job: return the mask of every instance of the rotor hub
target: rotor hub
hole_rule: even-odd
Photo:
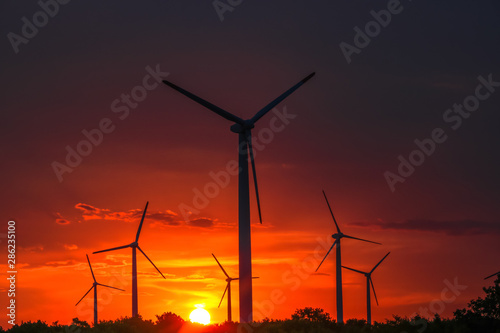
[[[341,233],[335,233],[337,234],[333,234],[332,237],[333,238],[337,240],[343,237],[343,234]]]
[[[254,124],[250,121],[252,120],[245,120],[243,124],[236,123],[231,126],[230,129],[232,132],[237,133],[241,133],[245,131],[246,130],[252,129],[254,128]]]

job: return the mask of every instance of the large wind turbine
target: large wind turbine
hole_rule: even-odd
[[[94,275],[89,259],[88,255],[86,255],[87,259],[91,272],[94,281],[92,286],[78,302],[77,302],[75,306],[77,306],[93,288],[94,290],[94,326],[97,325],[98,321],[98,316],[97,295],[97,286],[99,285],[101,286],[119,290],[121,291],[125,291],[125,290],[118,288],[98,283]]]
[[[262,223],[260,204],[254,159],[252,144],[251,130],[254,128],[256,122],[283,100],[310,79],[316,73],[312,73],[299,82],[256,113],[251,119],[244,120],[201,98],[166,80],[162,81],[167,85],[222,117],[234,123],[230,128],[232,132],[238,134],[238,152],[239,168],[238,191],[239,249],[239,278],[240,322],[253,322],[252,307],[252,278],[251,255],[250,201],[249,196],[249,175],[248,160],[250,154],[250,160],[252,167],[253,176],[260,222]]]
[[[497,275],[500,275],[500,271],[498,272],[493,274],[485,278],[485,280]]]
[[[336,247],[336,294],[337,316],[337,323],[343,323],[343,308],[342,285],[342,277],[341,273],[342,269],[341,260],[341,238],[348,238],[381,245],[380,243],[375,242],[359,238],[354,237],[344,234],[341,232],[333,213],[330,205],[326,196],[325,192],[323,191],[324,196],[337,230],[337,233],[333,234],[332,236],[335,240],[331,247],[321,262],[316,270],[316,273],[324,261],[335,245]]]
[[[367,295],[367,322],[370,326],[371,324],[371,300],[370,296],[371,294],[370,289],[370,285],[371,285],[377,305],[378,305],[378,301],[373,283],[371,276],[371,275],[374,271],[390,253],[389,251],[377,264],[376,264],[370,272],[365,272],[344,266],[342,266],[343,268],[365,275],[366,279]]]
[[[143,223],[146,213],[148,205],[147,201],[140,223],[136,236],[135,241],[127,245],[117,247],[93,252],[93,254],[121,249],[128,248],[132,248],[132,316],[135,317],[138,315],[138,302],[137,279],[137,268],[136,251],[137,249],[142,253],[161,275],[165,279],[164,275],[161,272],[151,260],[144,252],[139,246],[138,242]]]
[[[227,291],[227,304],[228,318],[227,320],[231,322],[232,320],[231,299],[231,281],[238,280],[240,279],[238,278],[231,278],[224,269],[214,254],[212,252],[212,255],[216,261],[226,277],[226,280],[227,284],[218,307],[220,308],[220,306],[223,300],[226,293]],[[252,279],[255,279],[259,277],[257,277],[252,277]]]

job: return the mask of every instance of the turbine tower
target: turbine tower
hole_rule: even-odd
[[[224,269],[214,254],[212,252],[212,255],[216,261],[226,277],[226,280],[227,284],[218,307],[219,309],[226,293],[227,291],[227,303],[228,319],[227,319],[230,323],[232,320],[231,299],[231,281],[238,280],[240,279],[238,278],[231,278]],[[257,277],[252,277],[252,279],[255,279],[259,277]]]
[[[91,272],[94,281],[92,286],[85,294],[76,304],[75,306],[77,306],[93,288],[94,290],[94,326],[97,325],[98,321],[98,316],[97,295],[97,287],[98,285],[122,291],[126,291],[125,290],[118,288],[98,283],[94,275],[89,259],[88,255],[86,255],[87,259]]]
[[[497,275],[500,275],[500,271],[498,272],[493,274],[485,278],[485,280]]]
[[[140,222],[136,236],[135,241],[130,244],[108,249],[93,252],[93,254],[111,251],[127,248],[132,248],[132,316],[135,317],[138,315],[138,302],[137,279],[137,268],[136,251],[137,249],[142,253],[161,275],[165,279],[164,275],[161,272],[151,260],[139,246],[138,242],[140,234],[148,206],[148,202],[147,202]]]
[[[337,323],[343,323],[343,307],[342,284],[342,277],[341,273],[342,269],[341,260],[341,238],[348,238],[381,245],[380,243],[354,237],[344,234],[341,232],[333,213],[330,205],[326,196],[325,192],[323,191],[324,196],[337,230],[337,233],[333,234],[331,238],[336,239],[321,262],[315,272],[317,272],[326,258],[335,245],[336,247],[336,294],[337,316]]]
[[[378,305],[378,301],[373,283],[371,276],[371,275],[374,271],[390,253],[389,251],[377,264],[376,264],[370,272],[365,272],[344,266],[342,266],[343,268],[365,275],[366,279],[367,295],[367,321],[368,325],[371,325],[371,301],[370,294],[371,296],[370,285],[371,285],[377,305]]]
[[[239,168],[238,191],[238,209],[239,231],[239,278],[240,322],[253,322],[252,305],[252,282],[251,249],[250,209],[249,186],[249,174],[248,161],[249,157],[251,162],[258,209],[260,222],[262,223],[260,204],[252,144],[251,130],[254,128],[256,122],[283,100],[310,79],[316,73],[312,73],[299,82],[256,113],[251,119],[244,120],[201,98],[168,81],[162,80],[165,84],[224,118],[234,123],[230,128],[232,132],[238,134],[238,154]]]

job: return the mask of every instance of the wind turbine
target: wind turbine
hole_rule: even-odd
[[[97,295],[97,286],[99,285],[101,286],[119,290],[121,291],[125,291],[125,290],[118,288],[98,283],[94,275],[89,259],[88,255],[86,255],[87,259],[92,275],[94,281],[92,286],[85,294],[76,304],[75,306],[77,306],[93,288],[94,290],[94,326],[97,325],[98,321],[98,316]]]
[[[316,73],[311,73],[271,102],[255,114],[252,118],[245,120],[228,112],[217,106],[166,80],[162,80],[165,84],[224,118],[234,123],[229,129],[238,135],[238,152],[239,168],[238,191],[238,209],[239,231],[239,278],[240,322],[253,322],[252,305],[252,282],[251,249],[250,209],[249,186],[249,175],[248,160],[250,155],[259,216],[259,219],[262,224],[260,204],[253,150],[252,143],[251,131],[254,127],[256,122],[283,100],[310,79]]]
[[[143,223],[146,213],[148,205],[147,201],[136,236],[135,241],[127,245],[117,247],[93,252],[93,254],[127,248],[129,247],[132,248],[132,316],[135,317],[138,315],[138,303],[137,280],[137,268],[136,251],[137,249],[142,253],[161,275],[165,280],[165,276],[161,272],[151,260],[144,252],[139,246],[138,242]]]
[[[493,274],[485,278],[485,280],[497,275],[500,275],[500,271],[498,272]]]
[[[333,234],[332,236],[335,240],[331,247],[321,262],[315,272],[317,272],[326,258],[335,245],[336,247],[336,293],[337,315],[337,322],[343,323],[343,308],[342,285],[342,277],[341,273],[342,269],[341,260],[341,238],[348,238],[381,245],[381,243],[371,241],[346,235],[341,232],[333,213],[330,205],[326,196],[325,192],[323,191],[324,196],[337,230],[337,233]]]
[[[370,285],[371,285],[377,305],[378,305],[378,301],[373,283],[371,276],[371,275],[374,271],[390,253],[389,251],[377,264],[376,264],[370,272],[365,272],[344,266],[342,266],[343,268],[362,274],[366,276],[367,298],[367,322],[370,326],[371,324],[371,301],[370,296],[371,294],[370,289]]]
[[[228,317],[228,321],[231,322],[232,320],[231,299],[231,281],[238,280],[240,279],[238,278],[231,278],[224,269],[214,254],[212,252],[212,255],[227,278],[226,279],[227,284],[218,307],[219,309],[226,293],[227,291],[227,300],[228,304],[227,305]],[[252,277],[252,279],[255,279],[259,277],[257,277]]]

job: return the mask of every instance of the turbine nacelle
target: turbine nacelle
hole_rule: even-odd
[[[344,234],[340,232],[338,233],[332,234],[332,238],[338,240],[342,238],[343,236],[344,238]]]
[[[231,131],[235,133],[242,133],[246,131],[246,130],[250,130],[254,128],[255,126],[253,121],[249,120],[244,120],[242,124],[241,123],[237,123],[233,124],[230,128]]]

